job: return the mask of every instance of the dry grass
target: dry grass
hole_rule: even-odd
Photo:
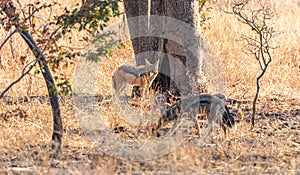
[[[250,132],[249,113],[250,104],[246,104],[241,107],[245,115],[244,119],[239,120],[237,134],[230,133],[227,138],[220,138],[211,141],[204,145],[200,145],[196,136],[192,135],[190,139],[169,154],[154,160],[143,162],[134,162],[122,160],[112,157],[98,150],[83,134],[79,120],[74,111],[74,103],[70,100],[61,101],[62,115],[64,128],[63,143],[63,153],[60,159],[56,160],[48,158],[51,143],[52,123],[50,104],[37,101],[26,103],[8,105],[0,101],[0,112],[11,111],[17,116],[13,116],[6,120],[0,117],[0,174],[113,174],[117,172],[147,174],[163,173],[170,174],[181,172],[199,174],[300,174],[300,168],[300,74],[300,20],[300,5],[298,0],[279,1],[274,2],[273,6],[280,13],[275,19],[276,28],[285,32],[276,39],[281,46],[274,51],[274,60],[263,79],[256,123],[256,127]],[[259,68],[252,56],[243,54],[244,45],[239,41],[239,33],[248,31],[246,27],[238,23],[235,18],[220,11],[217,5],[213,5],[213,10],[211,14],[210,27],[203,32],[205,36],[220,58],[225,68],[227,88],[226,94],[231,97],[243,100],[252,100],[255,90],[255,78],[259,72]],[[29,50],[19,36],[14,36],[10,42],[14,50],[7,44],[0,54],[0,85],[1,91],[12,81],[18,77],[23,66],[18,58],[23,55],[29,56],[28,60],[34,59]],[[128,42],[126,49],[120,49],[114,52],[112,57],[106,59],[100,64],[97,93],[105,95],[112,95],[111,77],[114,71],[121,64],[130,60],[132,50]],[[9,97],[22,97],[26,95],[46,95],[45,85],[41,76],[31,74],[8,92]],[[129,128],[128,133],[121,133],[122,137],[127,137],[131,134],[140,135],[134,128],[130,128],[118,117],[112,101],[107,101],[97,106],[101,117],[107,121],[108,127],[113,128],[123,126]],[[63,46],[82,47],[86,44],[80,40],[86,34],[74,32],[72,41],[60,41]],[[73,77],[75,64],[71,64],[68,69],[61,68],[61,73]],[[20,118],[17,109],[25,111],[24,118]],[[1,31],[0,36],[2,42],[7,32]],[[220,6],[225,8],[225,4]]]

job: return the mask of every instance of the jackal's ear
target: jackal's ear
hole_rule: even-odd
[[[159,64],[159,59],[157,59],[152,65],[146,58],[145,60],[145,67],[147,68],[152,70],[150,71],[153,71],[158,72]]]
[[[146,58],[145,61],[145,66],[151,66],[152,65]]]
[[[154,63],[155,66],[158,66],[159,64],[159,59],[157,59]]]

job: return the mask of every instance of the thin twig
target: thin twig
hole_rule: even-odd
[[[63,27],[61,26],[59,27],[54,31],[52,32],[49,38],[49,39],[43,49],[42,52],[43,53],[46,49],[48,45],[53,38],[53,36]]]
[[[25,20],[26,16],[25,13],[23,9],[22,5],[19,0],[17,0],[17,3],[20,7],[20,9]]]
[[[13,48],[12,38],[11,40],[10,38],[9,43],[11,54],[13,59],[15,59],[14,46]]]
[[[26,72],[25,69],[27,67],[26,65],[25,68],[24,68],[20,77],[14,81],[8,86],[7,87],[0,95],[0,99],[3,98],[3,97],[8,90],[14,85],[19,82],[22,78],[30,72],[37,62],[35,59],[33,66],[32,64]]]
[[[17,29],[16,29],[12,32],[8,35],[8,36],[3,42],[0,46],[0,51],[2,48],[5,44],[12,36],[14,34],[19,30]]]

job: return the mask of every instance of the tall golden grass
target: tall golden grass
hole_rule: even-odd
[[[8,105],[1,100],[0,105],[0,114],[10,111],[16,115],[5,120],[0,117],[0,173],[8,174],[12,173],[27,174],[115,174],[115,172],[149,174],[157,172],[208,174],[296,174],[300,174],[300,124],[299,119],[300,93],[300,20],[300,2],[295,0],[288,0],[284,1],[270,1],[278,14],[274,19],[275,29],[283,32],[275,41],[281,46],[273,52],[273,61],[262,80],[260,98],[258,105],[257,125],[252,131],[248,122],[249,113],[245,110],[251,106],[245,105],[241,107],[245,114],[245,118],[239,121],[237,134],[230,133],[228,137],[211,141],[204,146],[198,145],[197,136],[192,135],[191,139],[169,154],[155,160],[143,162],[132,162],[118,159],[105,154],[92,145],[88,139],[83,136],[78,116],[75,115],[73,101],[68,99],[61,101],[62,116],[64,128],[63,143],[63,153],[60,159],[56,160],[49,158],[52,127],[51,109],[48,103],[41,103],[37,100],[26,103]],[[222,1],[216,4],[208,4],[213,7],[210,14],[209,27],[203,30],[203,34],[209,42],[223,64],[226,75],[227,95],[233,98],[250,100],[254,97],[255,89],[255,79],[260,71],[258,65],[252,55],[248,55],[243,52],[246,47],[240,39],[240,34],[249,32],[249,28],[237,21],[235,17],[224,13],[219,8],[228,8],[228,1]],[[20,57],[27,56],[26,62],[35,59],[26,45],[18,35],[14,35],[0,52],[0,87],[1,91],[20,75],[24,66],[21,62]],[[126,48],[115,50],[112,56],[103,61],[99,67],[100,71],[97,94],[112,95],[111,76],[118,66],[130,61],[132,50],[130,43],[126,43]],[[44,82],[41,76],[31,73],[9,91],[7,95],[14,97],[22,97],[26,95],[43,95],[47,94]],[[122,126],[127,126],[117,115],[112,102],[99,103],[99,117],[105,118],[111,128]],[[86,34],[82,32],[73,32],[67,36],[72,36],[72,40],[64,39],[59,44],[69,47],[83,48],[87,43],[82,40]],[[71,63],[67,69],[62,66],[58,72],[72,79],[77,59],[67,61]],[[9,34],[1,28],[0,42]],[[17,112],[19,108],[26,113],[25,118],[20,118]],[[48,15],[41,13],[37,15],[43,18]],[[54,9],[53,12],[58,13],[63,9]],[[279,119],[274,115],[280,115],[284,119]],[[29,2],[24,0],[20,3]],[[67,3],[72,4],[73,0]]]

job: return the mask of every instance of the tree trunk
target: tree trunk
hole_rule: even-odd
[[[174,93],[173,83],[174,81],[182,96],[184,96],[207,91],[205,86],[203,86],[205,77],[202,72],[202,67],[204,58],[203,45],[203,39],[200,34],[199,13],[198,0],[151,0],[151,15],[165,16],[182,21],[190,25],[194,28],[192,35],[197,41],[196,46],[192,46],[197,48],[196,54],[189,52],[187,48],[188,44],[181,45],[177,42],[165,38],[155,37],[146,37],[142,36],[131,40],[132,42],[137,66],[145,63],[144,58],[149,59],[149,61],[153,63],[156,59],[160,59],[160,73],[158,77],[158,82],[162,84],[163,90],[169,90]],[[124,5],[127,18],[140,16],[148,14],[148,0],[142,0],[136,1],[128,0],[124,0]],[[150,28],[155,28],[162,32],[164,31],[159,29],[165,28],[165,21],[158,21],[151,23]],[[137,25],[129,25],[129,29],[130,33],[138,31],[139,33],[145,23],[142,22]],[[146,54],[140,54],[144,52],[149,52]],[[179,39],[184,41],[184,37]]]
[[[31,50],[34,54],[39,63],[40,67],[43,69],[42,74],[44,78],[45,82],[47,86],[49,98],[50,100],[50,104],[52,108],[53,122],[52,147],[52,152],[50,156],[56,158],[61,151],[62,139],[63,128],[60,111],[59,103],[57,93],[57,91],[54,80],[52,76],[49,68],[47,64],[46,63],[46,59],[40,50],[31,36],[27,31],[24,30],[20,32],[23,34],[21,35]]]

